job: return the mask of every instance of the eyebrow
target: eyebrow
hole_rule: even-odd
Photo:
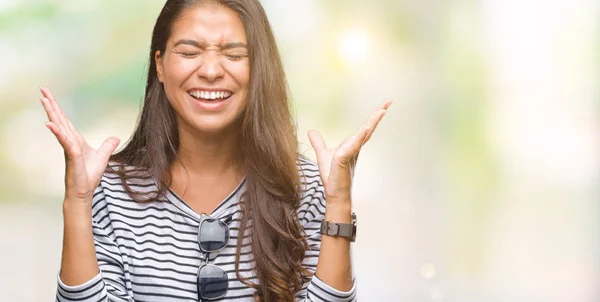
[[[182,39],[178,41],[177,41],[174,46],[178,46],[178,45],[183,44],[190,45],[199,48],[205,48],[209,45],[206,43],[200,43],[199,41],[187,39]],[[247,45],[241,42],[230,42],[232,43],[221,44],[223,45],[218,45],[219,49],[224,50],[235,48],[247,48]]]

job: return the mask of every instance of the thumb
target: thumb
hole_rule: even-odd
[[[115,137],[110,137],[106,139],[98,150],[97,152],[107,157],[111,155],[120,143],[120,139]]]
[[[321,152],[321,150],[322,150],[327,148],[322,136],[319,131],[315,130],[309,130],[308,133],[309,140],[313,148],[317,154]]]

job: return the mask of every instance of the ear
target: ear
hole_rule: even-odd
[[[162,84],[163,82],[163,73],[164,69],[163,68],[162,57],[160,51],[161,50],[157,50],[155,54],[156,70],[158,78],[158,79]]]

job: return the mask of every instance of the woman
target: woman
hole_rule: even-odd
[[[115,137],[108,138],[97,151],[90,147],[64,114],[48,88],[42,88],[42,102],[50,121],[46,123],[64,149],[66,161],[63,252],[56,301],[253,301],[356,301],[355,281],[351,269],[349,238],[320,231],[321,221],[344,224],[351,222],[351,178],[358,153],[392,102],[384,102],[358,132],[333,149],[328,149],[317,131],[311,131],[308,136],[317,155],[318,167],[299,154],[295,128],[289,110],[286,81],[274,38],[265,13],[258,0],[168,0],[160,13],[153,31],[144,104],[138,124],[131,139],[122,150],[111,156],[120,141]]]

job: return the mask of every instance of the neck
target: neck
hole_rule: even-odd
[[[174,172],[180,171],[183,167],[190,174],[201,176],[216,176],[233,173],[237,177],[241,169],[241,155],[239,151],[239,136],[236,127],[230,127],[218,133],[209,133],[197,131],[188,125],[181,125],[184,123],[179,123],[179,144],[178,159],[173,166]]]

